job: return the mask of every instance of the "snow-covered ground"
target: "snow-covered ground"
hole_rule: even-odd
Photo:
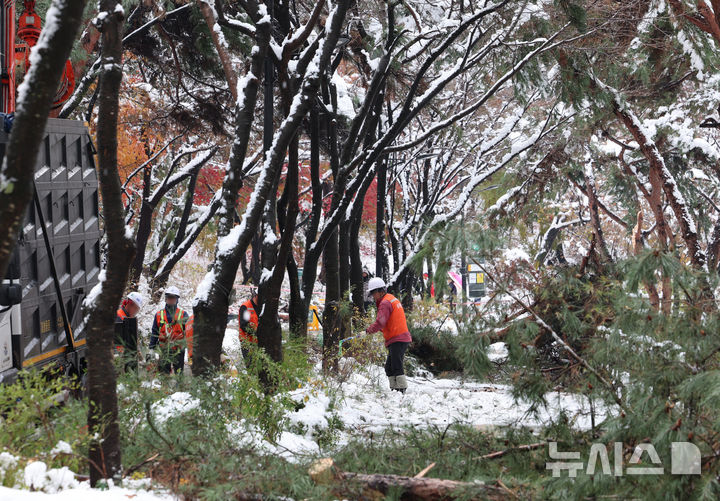
[[[382,367],[373,366],[359,368],[340,387],[329,391],[318,391],[312,385],[293,391],[293,399],[305,402],[305,407],[287,416],[289,422],[307,431],[302,435],[286,432],[279,438],[277,452],[291,460],[296,454],[300,460],[305,454],[318,452],[318,445],[312,441],[313,427],[326,428],[330,415],[336,416],[345,424],[338,441],[340,446],[351,437],[394,427],[408,426],[425,428],[434,426],[443,428],[454,422],[490,429],[497,426],[518,426],[536,428],[548,423],[564,411],[579,430],[591,427],[590,408],[588,401],[573,394],[554,392],[546,395],[549,408],[540,411],[538,415],[531,414],[528,403],[515,402],[507,385],[484,384],[456,379],[438,379],[429,374],[421,377],[408,377],[409,388],[404,395],[390,390]]]
[[[530,412],[530,404],[514,401],[509,386],[456,379],[437,378],[426,372],[417,377],[408,377],[409,387],[405,394],[390,391],[382,366],[363,366],[350,359],[342,359],[339,372],[345,375],[342,382],[321,377],[319,364],[315,369],[315,376],[289,395],[304,407],[287,413],[283,422],[283,430],[275,443],[268,442],[252,423],[242,422],[231,424],[238,442],[255,446],[258,450],[279,455],[293,462],[303,461],[322,452],[316,440],[319,432],[332,427],[335,438],[333,447],[340,447],[353,438],[364,437],[369,433],[407,426],[423,428],[434,427],[445,428],[448,424],[459,423],[490,430],[500,426],[518,426],[534,428],[547,424],[563,411],[577,429],[590,428],[590,406],[584,398],[571,394],[555,392],[546,395],[549,407],[536,414]],[[99,500],[133,499],[137,501],[174,499],[165,492],[148,491],[149,480],[135,481],[127,479],[123,488],[113,486],[103,491],[91,490],[87,482],[79,482],[68,468],[48,470],[44,463],[36,462],[26,466],[17,489],[0,488],[0,500]],[[155,403],[152,410],[159,416],[180,415],[196,408],[199,402],[187,392],[178,391]],[[241,367],[237,327],[227,328],[223,346],[225,353]],[[499,360],[506,356],[506,348],[501,342],[488,348],[490,358]],[[45,492],[30,492],[26,489],[33,489]]]
[[[149,490],[149,480],[125,480],[125,487],[113,486],[111,480],[109,487],[103,490],[90,488],[89,481],[78,482],[67,468],[46,470],[45,463],[36,462],[28,465],[25,469],[25,489],[16,488],[0,487],[0,501],[42,501],[46,500],[59,501],[127,501],[131,499],[135,501],[177,501],[177,497],[159,490]],[[36,489],[30,492],[29,488]]]
[[[351,438],[399,426],[428,427],[435,426],[444,427],[452,422],[485,428],[501,426],[514,426],[538,428],[550,422],[564,412],[577,429],[587,429],[591,427],[590,403],[581,396],[553,391],[545,396],[549,406],[536,415],[530,412],[530,404],[513,400],[509,385],[487,384],[459,379],[440,379],[427,372],[418,377],[408,377],[409,387],[405,394],[390,390],[383,368],[378,366],[362,366],[349,359],[342,359],[340,373],[350,374],[344,382],[319,386],[320,374],[319,364],[315,369],[317,377],[291,393],[293,400],[305,403],[301,410],[287,414],[286,429],[274,444],[267,443],[259,433],[244,434],[240,440],[244,442],[251,440],[255,446],[270,453],[279,454],[291,461],[298,461],[320,452],[314,436],[318,429],[327,428],[330,419],[341,419],[344,428],[338,431],[337,445],[341,446]],[[233,359],[240,356],[236,329],[227,329],[223,348]],[[500,361],[508,355],[504,343],[496,343],[488,348],[489,358]],[[178,408],[187,405],[187,399],[171,395],[162,402],[178,401]]]

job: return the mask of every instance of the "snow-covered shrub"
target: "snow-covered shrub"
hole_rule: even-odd
[[[18,474],[20,470],[19,465],[19,461],[17,457],[7,452],[0,452],[0,486],[13,487],[19,482]]]

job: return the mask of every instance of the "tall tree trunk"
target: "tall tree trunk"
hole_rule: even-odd
[[[145,253],[152,229],[152,221],[155,208],[151,206],[144,192],[140,213],[136,236],[136,251],[134,260],[132,264],[129,279],[130,283],[136,285],[138,284],[143,270]],[[151,169],[148,167],[146,176],[149,180],[151,176],[149,173]]]
[[[120,85],[122,78],[122,53],[121,30],[124,14],[117,0],[101,0],[100,12],[106,15],[101,19],[103,71],[99,81],[98,107],[99,117],[97,131],[98,155],[98,174],[102,199],[102,209],[108,245],[108,257],[104,278],[90,294],[84,305],[87,316],[88,372],[88,392],[89,400],[88,425],[91,435],[100,438],[91,441],[89,453],[91,486],[95,486],[101,479],[114,477],[121,474],[120,432],[117,420],[118,412],[116,389],[116,375],[114,371],[112,349],[113,344],[115,312],[122,298],[134,252],[133,241],[126,236],[121,185],[118,173],[117,154],[117,131]]]
[[[338,277],[340,286],[339,289],[341,298],[345,299],[349,293],[350,287],[350,251],[351,247],[350,236],[350,232],[351,220],[347,217],[339,226],[338,243],[338,257],[339,275]]]
[[[288,254],[286,266],[290,288],[289,315],[289,320],[290,336],[295,339],[305,339],[307,330],[307,313],[301,293],[298,268],[291,247],[290,251]],[[283,193],[284,200],[283,209],[279,211],[279,222],[282,233],[286,232],[288,211],[292,208],[287,204],[293,203],[290,200],[292,194],[289,190],[285,189]],[[299,145],[298,137],[296,136],[291,143],[288,152],[288,166],[296,166],[299,170],[299,157],[298,153]],[[297,206],[298,202],[297,194],[295,192],[295,205]],[[296,213],[295,217],[297,220],[297,211],[299,207],[296,207]]]
[[[276,174],[282,167],[285,154],[317,92],[320,75],[316,72],[310,72],[304,78],[293,103],[293,113],[284,121],[274,137],[274,144],[253,191],[253,195],[239,226],[233,230],[231,220],[226,217],[226,223],[219,226],[219,235],[214,264],[199,287],[195,305],[195,330],[198,341],[194,354],[197,373],[206,374],[213,368],[220,365],[220,357],[228,307],[228,296],[234,282],[241,259],[257,229],[266,200],[271,194]],[[266,16],[258,16],[260,10],[256,8],[252,15],[256,26],[256,36],[260,35],[264,38],[258,50],[253,50],[253,78],[246,84],[255,86],[252,107],[238,106],[238,115],[245,117],[237,123],[238,147],[234,145],[229,172],[223,187],[223,194],[230,200],[225,205],[228,215],[235,207],[237,192],[234,174],[240,172],[247,147],[260,69],[255,62],[259,55],[261,63],[270,40],[270,27]],[[325,37],[319,43],[318,52],[315,56],[314,67],[327,68],[341,32],[350,0],[341,0],[334,6],[334,14],[325,29]],[[246,11],[253,6],[248,1],[245,6]]]
[[[218,33],[219,27],[216,23],[212,7],[207,3],[203,1],[198,3],[200,10],[205,20],[209,30],[211,39],[212,40],[221,63],[226,81],[228,85],[228,89],[232,96],[234,102],[237,102],[238,97],[237,92],[237,78],[233,68],[231,58],[222,42]]]
[[[288,172],[285,189],[288,193],[288,205],[285,220],[285,227],[283,231],[275,265],[272,269],[272,273],[268,281],[268,291],[270,292],[263,302],[262,313],[259,318],[258,339],[258,345],[267,352],[271,359],[277,362],[282,361],[282,332],[278,317],[280,291],[288,259],[291,254],[298,208],[298,165],[296,161],[294,164],[288,164]]]
[[[326,275],[326,287],[325,308],[323,314],[323,370],[328,371],[334,368],[337,360],[338,345],[341,338],[340,297],[338,242],[338,234],[334,231],[323,251],[323,259]]]
[[[255,9],[253,17],[257,19],[255,41],[250,67],[236,107],[235,126],[235,138],[233,142],[229,164],[229,171],[224,180],[222,190],[221,216],[218,226],[218,243],[212,269],[206,276],[194,307],[195,321],[193,375],[206,375],[219,366],[229,304],[229,295],[234,283],[240,261],[245,252],[250,239],[257,233],[257,225],[260,215],[259,210],[264,204],[254,204],[251,223],[245,229],[247,242],[241,252],[238,248],[231,251],[219,247],[219,243],[231,238],[239,192],[242,185],[242,171],[247,152],[257,100],[257,96],[263,65],[270,39],[271,23],[267,20],[259,21],[259,6],[257,2],[248,2],[248,8]],[[256,190],[263,190],[266,186],[256,186]],[[234,241],[229,245],[237,245]]]
[[[36,162],[51,106],[80,25],[85,4],[85,0],[54,0],[47,13],[45,29],[41,32],[39,41],[33,50],[33,63],[24,80],[18,95],[16,112],[12,130],[0,170],[0,252],[0,277],[4,277],[18,237],[18,231],[34,192],[33,182]]]
[[[378,162],[377,169],[377,197],[376,238],[375,255],[376,263],[375,276],[387,279],[387,274],[388,267],[386,262],[385,233],[385,221],[384,217],[386,210],[385,203],[387,192],[387,156],[383,156]]]

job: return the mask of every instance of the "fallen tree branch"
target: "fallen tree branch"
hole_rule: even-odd
[[[473,263],[480,267],[481,271],[492,281],[500,287],[516,302],[531,315],[535,318],[538,324],[549,332],[554,339],[559,344],[575,359],[609,389],[616,403],[624,410],[626,410],[624,403],[617,393],[616,388],[595,369],[582,357],[564,340],[550,326],[529,306],[528,306],[512,292],[507,289],[488,272],[483,264],[472,258]]]
[[[525,451],[534,450],[545,446],[548,442],[537,442],[539,443],[528,444],[510,448],[503,450],[497,451],[474,458],[475,459],[494,459],[499,458],[506,455],[511,452],[518,451]]]
[[[339,489],[347,488],[342,483],[351,482],[386,495],[392,489],[398,489],[402,490],[401,496],[403,500],[424,500],[431,501],[450,500],[466,496],[472,492],[474,499],[498,500],[507,498],[506,490],[493,485],[433,478],[413,477],[385,474],[367,474],[347,472],[343,472],[336,468],[334,461],[330,458],[323,458],[313,463],[309,469],[309,473],[314,482],[320,484],[336,484]],[[430,469],[431,465],[422,472]]]

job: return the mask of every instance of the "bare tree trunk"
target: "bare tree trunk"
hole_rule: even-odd
[[[364,202],[367,192],[375,176],[368,176],[366,181],[360,189],[351,212],[350,241],[350,258],[352,299],[355,309],[360,312],[364,312],[366,299],[364,295],[363,268],[360,250],[359,233],[362,222]]]
[[[384,279],[388,279],[386,275],[388,268],[386,261],[385,234],[385,203],[387,192],[387,156],[383,156],[378,162],[377,167],[377,198],[376,235],[375,256],[376,262],[375,275]]]
[[[219,209],[221,204],[221,198],[216,195],[202,214],[197,219],[188,231],[188,233],[180,243],[176,245],[167,257],[163,260],[151,282],[151,294],[156,301],[159,297],[159,291],[164,288],[174,267],[187,252],[210,220],[212,220]]]
[[[294,258],[292,246],[288,254],[286,266],[290,288],[289,315],[289,319],[290,337],[297,339],[304,339],[306,335],[307,317],[307,310],[301,295],[298,268]],[[292,192],[285,189],[283,193],[283,201],[279,210],[278,216],[279,226],[284,235],[288,222],[288,212],[290,209],[289,204],[293,204],[297,205],[298,201],[297,193],[292,203],[291,199]],[[297,135],[291,143],[288,153],[288,166],[297,166],[299,162],[298,157],[299,142]],[[297,220],[297,207],[296,208],[295,220]]]
[[[644,246],[643,241],[642,229],[643,221],[643,213],[642,208],[640,208],[637,215],[637,223],[633,230],[633,254],[637,256],[641,253]],[[651,306],[656,310],[660,310],[660,298],[655,284],[647,280],[644,280],[643,284],[647,291]]]
[[[16,113],[5,155],[0,171],[0,252],[0,277],[4,277],[17,240],[18,232],[33,194],[34,175],[37,157],[43,138],[48,115],[67,60],[69,56],[80,25],[85,4],[84,0],[55,0],[48,11],[45,28],[41,33],[39,41],[33,50],[33,63],[19,90]]]
[[[350,289],[350,280],[351,276],[350,271],[350,253],[351,249],[350,234],[351,221],[349,218],[345,218],[345,220],[339,224],[339,238],[338,252],[340,295],[340,297],[344,299],[348,294]]]
[[[275,265],[272,269],[272,274],[268,280],[268,294],[263,303],[262,312],[259,319],[259,326],[257,335],[259,346],[265,350],[272,359],[277,362],[282,361],[282,331],[278,319],[279,297],[287,262],[291,252],[298,209],[298,165],[296,161],[294,164],[288,164],[288,172],[285,189],[288,193],[288,205],[285,220],[285,227],[282,235]]]
[[[121,475],[120,431],[117,421],[118,412],[115,375],[112,352],[115,312],[121,300],[127,281],[129,269],[135,249],[132,241],[125,233],[122,193],[117,164],[117,129],[120,85],[122,78],[122,53],[121,30],[124,14],[117,0],[101,0],[99,12],[106,14],[101,24],[103,69],[99,82],[98,112],[102,119],[98,121],[97,133],[98,151],[98,174],[103,203],[102,208],[108,244],[108,257],[104,280],[99,283],[84,303],[87,317],[88,371],[88,392],[89,398],[88,427],[92,436],[97,432],[99,439],[91,441],[89,453],[91,486],[95,486],[102,479]]]
[[[320,129],[318,111],[313,107],[310,112],[310,168],[312,195],[312,204],[308,227],[305,233],[306,246],[303,267],[303,291],[306,314],[311,302],[316,278],[319,252],[310,252],[311,245],[316,239],[322,213],[323,189],[319,172]]]
[[[284,121],[274,137],[273,147],[256,184],[251,201],[238,228],[233,230],[230,218],[219,227],[219,236],[215,260],[210,271],[200,286],[195,305],[195,331],[199,342],[194,350],[196,369],[199,374],[207,374],[211,368],[219,366],[228,305],[228,295],[233,285],[240,261],[257,229],[265,203],[272,190],[277,172],[281,169],[286,152],[311,105],[312,98],[316,95],[319,83],[319,73],[313,72],[305,76],[293,103],[293,113]],[[334,7],[334,13],[329,24],[325,26],[325,37],[320,43],[314,66],[318,68],[327,68],[338,41],[350,0],[340,0]],[[223,192],[230,203],[225,204],[228,214],[234,209],[238,191],[233,180],[234,173],[239,172],[247,147],[247,138],[253,116],[244,106],[243,119],[237,124],[238,136],[242,138],[242,148],[233,147],[233,156]],[[252,107],[249,111],[254,111],[260,68],[255,65],[258,54],[261,63],[269,41],[270,24],[255,11],[256,36],[263,32],[262,49],[253,52],[253,80],[249,85],[254,86]],[[241,125],[248,129],[243,131]]]
[[[187,178],[196,177],[204,164],[208,162],[217,151],[217,147],[211,147],[202,152],[195,158],[190,158],[183,171],[175,173],[181,160],[186,156],[190,156],[194,151],[187,151],[175,157],[164,180],[154,191],[151,186],[152,174],[152,168],[149,164],[145,171],[144,176],[143,196],[136,240],[137,252],[131,268],[130,283],[137,284],[144,269],[145,256],[148,242],[152,233],[152,227],[154,214],[158,205],[168,192],[177,186]],[[203,149],[199,149],[195,152],[199,152]]]
[[[200,291],[198,300],[194,306],[194,375],[207,374],[212,368],[220,366],[220,359],[229,303],[229,294],[234,283],[240,260],[245,252],[246,245],[241,252],[222,252],[217,248],[212,271],[204,279],[210,283],[203,283],[204,291]],[[270,21],[256,22],[256,35],[254,51],[242,95],[239,95],[236,109],[235,126],[236,136],[232,146],[229,171],[224,180],[222,191],[221,217],[218,226],[218,238],[219,242],[230,237],[234,222],[234,216],[239,191],[242,185],[242,170],[248,147],[257,99],[257,94],[264,60],[270,40]],[[253,221],[247,230],[250,234],[246,237],[248,241],[257,232],[258,208],[254,207]],[[255,19],[259,21],[258,2],[248,2],[248,7],[254,9]]]
[[[648,161],[650,166],[651,172],[658,176],[665,194],[678,222],[682,236],[686,243],[689,257],[694,266],[700,268],[705,262],[705,255],[701,248],[694,220],[673,176],[667,168],[660,152],[652,137],[647,136],[637,117],[629,110],[621,107],[616,99],[614,110],[617,117],[622,121],[638,143],[642,152]]]

